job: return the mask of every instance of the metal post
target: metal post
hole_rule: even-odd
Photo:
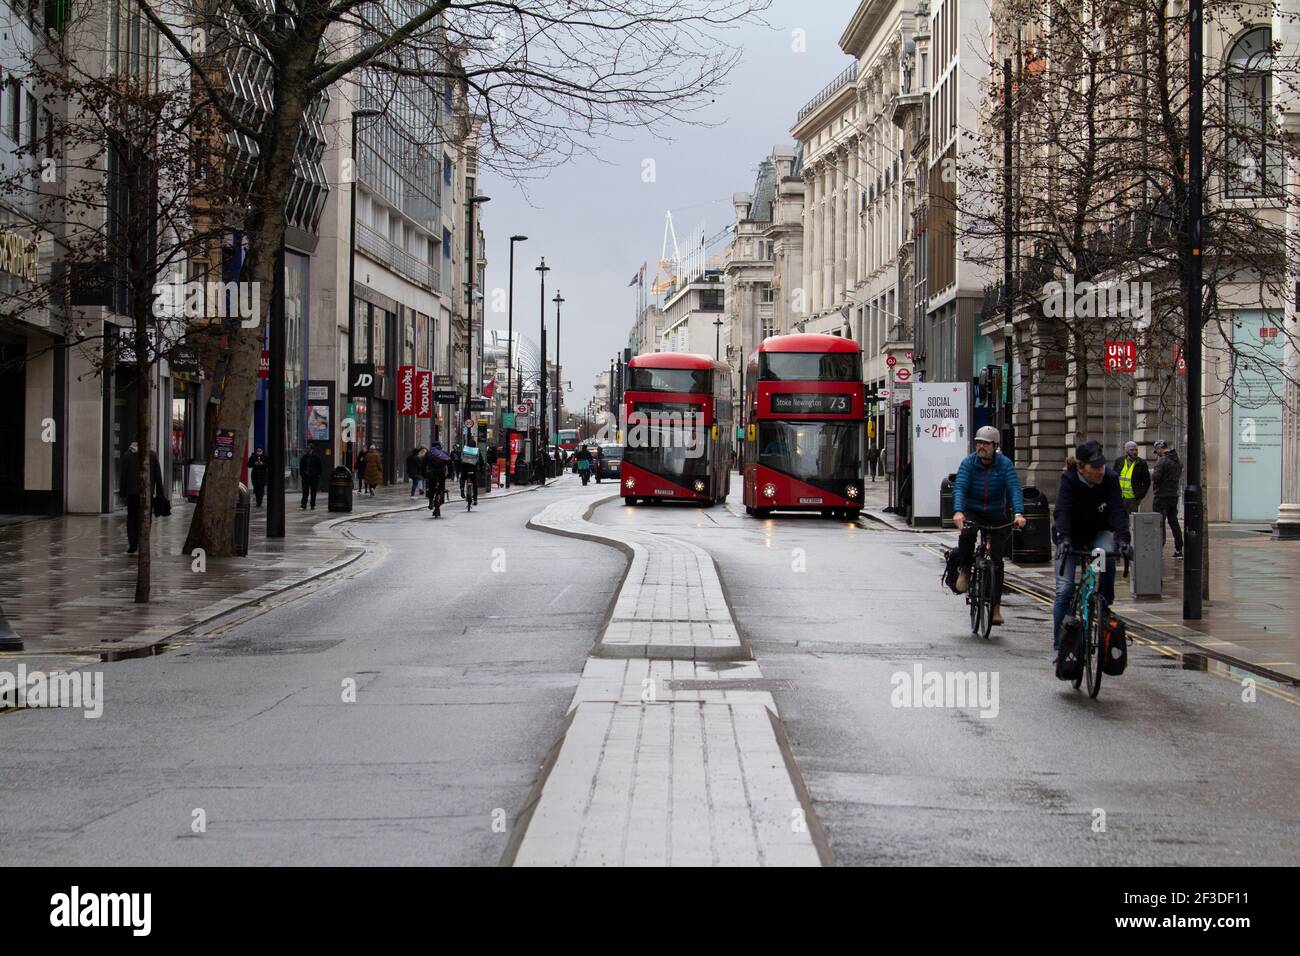
[[[1004,341],[1007,366],[1007,394],[1003,446],[1003,454],[1015,461],[1015,433],[1014,429],[1015,399],[1014,391],[1013,264],[1013,233],[1012,150],[1013,122],[1011,107],[1012,99],[1012,80],[1011,57],[1004,57],[1003,67],[1004,107],[1003,114],[1003,178],[1004,200],[1003,289],[1005,309]]]
[[[546,266],[544,257],[542,257],[539,266],[534,269],[539,272],[540,280],[540,335],[541,339],[540,380],[540,399],[538,408],[541,418],[539,425],[539,451],[544,453],[547,445],[547,402],[546,373],[547,369],[545,331],[545,275],[551,268]]]
[[[562,400],[562,377],[560,361],[560,337],[561,315],[561,305],[564,301],[558,288],[553,300],[556,306],[556,320],[557,324],[556,337],[556,360],[555,409],[555,415],[558,430],[562,425],[560,411]]]
[[[349,243],[348,314],[348,326],[347,387],[344,400],[344,408],[352,399],[351,363],[357,352],[354,341],[356,301],[354,292],[355,288],[355,244],[356,222],[356,195],[359,178],[359,165],[357,161],[357,118],[382,116],[384,111],[364,109],[351,111],[351,149],[350,156],[353,166],[350,187]],[[346,466],[350,468],[355,460],[353,443],[350,439],[347,443],[347,453]]]
[[[509,254],[508,307],[507,366],[507,378],[506,401],[507,410],[513,409],[515,405],[513,394],[513,283],[515,242],[526,241],[526,236],[515,235],[510,237]],[[505,481],[506,487],[510,486],[512,478],[509,467],[507,467]],[[509,437],[508,433],[504,436],[506,440],[507,458],[507,464],[509,464]]]
[[[1188,231],[1185,347],[1187,402],[1187,448],[1185,504],[1184,620],[1200,620],[1202,616],[1203,540],[1202,459],[1202,259],[1201,255],[1203,186],[1202,179],[1203,145],[1203,0],[1189,0],[1189,98],[1187,226]]]
[[[272,293],[269,315],[269,370],[267,396],[268,453],[271,463],[268,478],[266,517],[266,538],[281,538],[285,537],[285,507],[286,429],[284,384],[285,380],[286,338],[284,315],[285,284],[284,280],[285,258],[283,238],[276,252]]]
[[[476,208],[480,204],[491,200],[487,196],[474,195],[466,200],[470,207],[469,228],[469,235],[467,239],[467,257],[469,268],[469,274],[467,296],[467,373],[466,398],[464,420],[472,420],[471,405],[473,393],[474,348],[473,318],[475,281],[477,270]],[[464,444],[468,444],[468,437],[474,433],[468,429],[469,433]]]

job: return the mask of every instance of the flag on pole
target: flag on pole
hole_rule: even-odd
[[[495,390],[496,384],[495,375],[482,389],[482,395],[486,398],[492,398]]]
[[[639,273],[634,275],[633,279],[629,282],[628,287],[630,287],[638,285],[640,276]]]

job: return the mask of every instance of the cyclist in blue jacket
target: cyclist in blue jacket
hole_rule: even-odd
[[[1008,503],[1017,528],[1025,525],[1023,496],[1017,473],[1011,460],[996,450],[1000,437],[996,427],[985,426],[976,431],[975,452],[967,456],[959,467],[953,490],[954,522],[959,530],[957,591],[963,593],[969,589],[970,572],[978,535],[978,526],[994,526],[1008,524]],[[1010,536],[1009,529],[989,533],[991,556],[994,566],[991,623],[998,626],[1004,623],[1000,608],[1003,579],[1003,562]]]

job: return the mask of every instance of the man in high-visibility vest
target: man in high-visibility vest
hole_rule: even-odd
[[[1120,485],[1126,510],[1129,515],[1140,510],[1141,503],[1151,486],[1150,470],[1146,462],[1139,454],[1139,447],[1135,441],[1128,441],[1125,446],[1125,455],[1114,462],[1114,470],[1119,477]]]

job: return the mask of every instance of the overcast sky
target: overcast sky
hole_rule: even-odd
[[[732,193],[752,191],[758,165],[777,144],[793,145],[789,132],[798,110],[851,62],[837,44],[856,6],[856,0],[775,0],[765,17],[770,27],[749,27],[733,35],[744,48],[744,58],[705,116],[715,127],[677,126],[670,143],[636,130],[602,147],[600,159],[579,159],[528,185],[528,196],[499,176],[485,174],[480,189],[492,199],[482,210],[487,244],[488,328],[506,328],[506,314],[492,312],[492,289],[506,289],[510,234],[528,235],[529,241],[516,244],[515,291],[515,329],[537,340],[539,327],[538,259],[547,257],[547,343],[554,358],[554,296],[557,286],[563,295],[561,339],[563,377],[574,385],[565,396],[566,408],[580,410],[593,394],[594,377],[626,344],[635,313],[635,290],[627,285],[645,261],[649,283],[660,257],[666,211],[671,209],[680,240],[702,221],[709,236],[733,221]],[[642,183],[642,163],[647,157],[655,161],[655,182]],[[792,30],[806,32],[806,52],[793,52]]]

